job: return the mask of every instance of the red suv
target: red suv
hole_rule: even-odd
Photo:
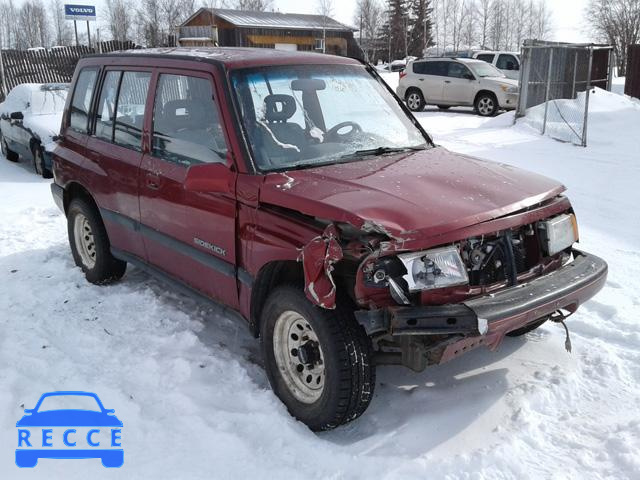
[[[165,279],[171,289],[192,292],[238,311],[262,345],[265,368],[272,387],[294,416],[315,430],[331,429],[362,414],[373,397],[376,365],[402,364],[416,371],[450,360],[481,345],[495,350],[506,335],[522,335],[549,320],[561,322],[602,287],[608,270],[605,261],[573,248],[579,237],[574,212],[561,184],[536,174],[450,152],[436,145],[371,67],[346,58],[262,49],[149,49],[81,59],[75,73],[54,158],[53,196],[68,218],[68,235],[74,259],[90,282],[101,284],[121,279],[128,263]]]

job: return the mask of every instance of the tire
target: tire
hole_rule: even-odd
[[[97,210],[93,204],[83,198],[74,198],[70,203],[67,214],[68,232],[70,246],[75,263],[82,269],[88,281],[95,284],[107,284],[118,280],[124,275],[126,268],[126,263],[113,257],[110,251],[110,243],[102,220]]]
[[[375,385],[375,372],[371,342],[349,309],[339,306],[334,310],[326,310],[312,304],[305,296],[301,289],[293,286],[280,286],[269,295],[261,315],[261,345],[267,376],[274,392],[286,406],[291,415],[307,425],[313,431],[330,430],[359,417],[367,408],[372,398]]]
[[[450,109],[450,106],[444,105],[438,105],[438,108],[441,110],[446,110]]]
[[[489,117],[493,116],[497,113],[498,109],[498,103],[495,95],[488,93],[483,93],[478,96],[474,104],[475,110],[478,115],[485,117]]]
[[[421,91],[415,88],[410,88],[407,92],[405,96],[405,101],[409,110],[415,112],[419,112],[423,110],[425,106],[425,100]]]
[[[46,179],[52,178],[52,173],[50,169],[46,168],[44,160],[44,156],[42,148],[39,143],[34,143],[32,146],[32,152],[34,168],[37,174],[41,176]]]
[[[524,335],[536,329],[546,322],[548,318],[543,318],[525,326],[507,333],[506,335],[510,337],[519,337]]]
[[[18,162],[19,158],[19,155],[8,147],[8,145],[1,131],[0,132],[0,143],[1,151],[4,157],[8,160],[14,162]]]

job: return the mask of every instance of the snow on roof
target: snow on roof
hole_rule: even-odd
[[[246,11],[227,9],[216,9],[210,8],[209,10],[215,15],[227,21],[235,26],[253,28],[292,29],[317,30],[346,31],[356,31],[357,29],[341,23],[329,17],[318,15],[291,13],[251,11]],[[193,16],[183,24],[184,25],[189,22]]]

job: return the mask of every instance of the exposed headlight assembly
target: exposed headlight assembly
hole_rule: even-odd
[[[564,250],[572,245],[578,240],[578,228],[575,215],[571,214],[563,214],[538,223],[538,227],[544,250],[550,257]]]
[[[465,266],[456,247],[451,246],[423,251],[397,255],[406,267],[407,273],[403,278],[406,280],[410,291],[416,291],[434,289],[459,285],[467,284],[469,280]]]

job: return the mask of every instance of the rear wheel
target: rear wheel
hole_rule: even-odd
[[[126,268],[126,263],[113,257],[110,250],[110,243],[102,220],[96,208],[88,201],[83,198],[75,198],[70,203],[67,214],[69,242],[76,265],[82,269],[88,281],[95,284],[105,284],[118,280],[124,275]]]
[[[14,162],[18,162],[19,158],[18,154],[10,149],[4,136],[0,130],[0,145],[3,156],[8,160]]]
[[[356,322],[351,311],[340,306],[331,311],[315,306],[308,301],[301,289],[291,286],[282,286],[274,290],[266,301],[261,320],[261,342],[266,371],[273,390],[286,406],[291,414],[315,431],[331,429],[355,419],[365,411],[371,400],[375,384],[375,367],[372,363],[371,343],[361,326]]]
[[[475,105],[475,109],[477,113],[481,116],[489,117],[495,115],[498,109],[498,104],[497,100],[493,94],[487,93],[482,93],[476,98]]]
[[[412,111],[417,112],[422,111],[425,106],[425,101],[421,91],[412,87],[406,94],[405,100],[408,108]]]

